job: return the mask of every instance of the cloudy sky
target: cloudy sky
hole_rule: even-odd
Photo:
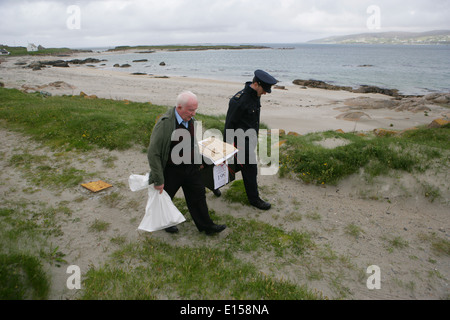
[[[29,43],[41,44],[45,47],[99,47],[125,45],[211,43],[298,43],[328,36],[370,32],[399,31],[422,31],[450,29],[450,0],[268,0],[62,0],[58,1],[20,0],[0,0],[0,44],[25,46]]]

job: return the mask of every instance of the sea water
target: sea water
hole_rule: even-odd
[[[124,53],[106,52],[99,57],[107,60],[102,68],[132,73],[142,73],[163,76],[177,76],[235,81],[243,82],[252,80],[254,70],[262,69],[270,73],[279,80],[280,85],[290,86],[295,79],[307,80],[311,79],[324,81],[331,84],[356,88],[362,85],[370,85],[390,89],[398,89],[402,95],[421,95],[433,92],[450,92],[450,45],[344,45],[294,44],[265,44],[269,49],[215,50],[187,51],[156,51],[152,53],[140,53],[134,52]],[[130,68],[114,68],[114,64],[131,64]],[[146,62],[132,62],[146,58]],[[160,62],[164,62],[165,66],[160,66]]]

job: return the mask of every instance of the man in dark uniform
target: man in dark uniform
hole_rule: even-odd
[[[251,205],[263,210],[270,210],[271,204],[261,199],[259,196],[257,181],[257,166],[255,149],[256,151],[260,121],[260,113],[261,105],[260,100],[261,96],[267,93],[271,93],[271,86],[278,82],[273,76],[262,70],[255,70],[253,81],[246,83],[244,89],[235,94],[230,100],[225,125],[224,140],[228,143],[233,144],[240,150],[234,161],[234,165],[231,166],[235,172],[241,171],[248,199]]]

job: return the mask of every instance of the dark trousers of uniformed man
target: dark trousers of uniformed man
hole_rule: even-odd
[[[241,171],[242,176],[247,195],[248,198],[250,203],[254,203],[258,201],[259,197],[259,194],[257,180],[257,165],[255,164],[247,164],[242,166]]]
[[[235,167],[237,171],[241,171],[242,177],[249,202],[254,203],[260,199],[259,194],[257,180],[258,166],[257,166],[255,150],[256,148],[256,137],[252,137],[254,139],[248,138],[245,139],[245,145],[239,145],[235,142],[239,150],[242,150],[241,154],[238,154],[234,159],[236,164]]]

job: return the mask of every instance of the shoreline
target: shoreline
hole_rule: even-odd
[[[63,58],[59,61],[70,63],[72,60],[93,59],[92,56],[119,55],[161,52],[192,51],[221,50],[267,49],[274,50],[285,50],[290,48],[259,47],[255,46],[252,48],[236,48],[239,46],[232,46],[232,48],[211,48],[197,49],[198,46],[180,46],[187,48],[175,49],[169,47],[179,47],[169,45],[167,46],[140,46],[132,47],[124,46],[124,49],[120,46],[103,51],[77,49],[71,52],[58,54],[52,53],[48,54],[36,55],[4,56],[0,56],[0,69],[2,58],[11,59],[15,59],[26,58],[42,62],[57,61],[53,58]],[[313,78],[305,79],[296,78],[288,83],[280,79],[281,87],[292,87],[297,86],[321,89],[332,91],[347,91],[357,93],[377,93],[393,97],[405,98],[416,97],[423,97],[430,94],[445,94],[450,92],[440,90],[431,90],[427,93],[419,94],[403,94],[398,88],[385,86],[379,86],[368,84],[357,84],[352,86],[347,84],[336,85],[331,82]],[[244,83],[239,81],[207,76],[205,77],[192,77],[188,75],[167,75],[163,72],[160,74],[133,72],[126,72],[127,68],[133,65],[124,66],[104,67],[101,65],[94,65],[90,64],[89,67],[94,67],[100,70],[111,71],[117,71],[120,73],[147,76],[155,78],[189,78],[195,81],[200,80],[221,81],[231,83]],[[107,62],[107,59],[92,63]],[[369,67],[372,65],[361,65],[358,67]],[[132,61],[137,63],[146,61],[146,58],[141,61]],[[153,48],[151,51],[144,49],[146,47]],[[87,63],[75,63],[81,65]],[[243,82],[251,80],[251,77]]]
[[[53,95],[79,95],[81,91],[89,96],[94,95],[100,98],[141,102],[150,102],[156,105],[171,106],[175,104],[176,97],[181,91],[190,90],[199,96],[199,113],[209,115],[223,115],[227,113],[229,99],[244,87],[244,83],[222,80],[167,76],[162,71],[160,75],[135,75],[119,70],[105,70],[96,66],[80,65],[71,65],[67,67],[46,67],[41,70],[34,70],[25,67],[33,62],[53,59],[55,56],[18,56],[3,58],[0,67],[0,80],[6,88],[13,88],[28,92],[45,91]],[[347,91],[305,87],[294,84],[290,86],[274,87],[271,94],[264,95],[261,99],[262,108],[260,121],[272,128],[302,134],[313,132],[333,130],[354,131],[372,131],[379,128],[395,130],[404,130],[416,126],[428,124],[437,118],[449,117],[449,109],[422,97],[394,97],[378,93],[360,93]],[[83,52],[64,57],[64,60],[90,58],[105,54],[102,53]],[[391,107],[393,104],[408,103],[412,108]],[[359,118],[346,117],[351,112],[363,112]],[[22,61],[22,65],[15,64]],[[377,103],[377,107],[370,106]],[[385,104],[379,108],[380,103]]]

